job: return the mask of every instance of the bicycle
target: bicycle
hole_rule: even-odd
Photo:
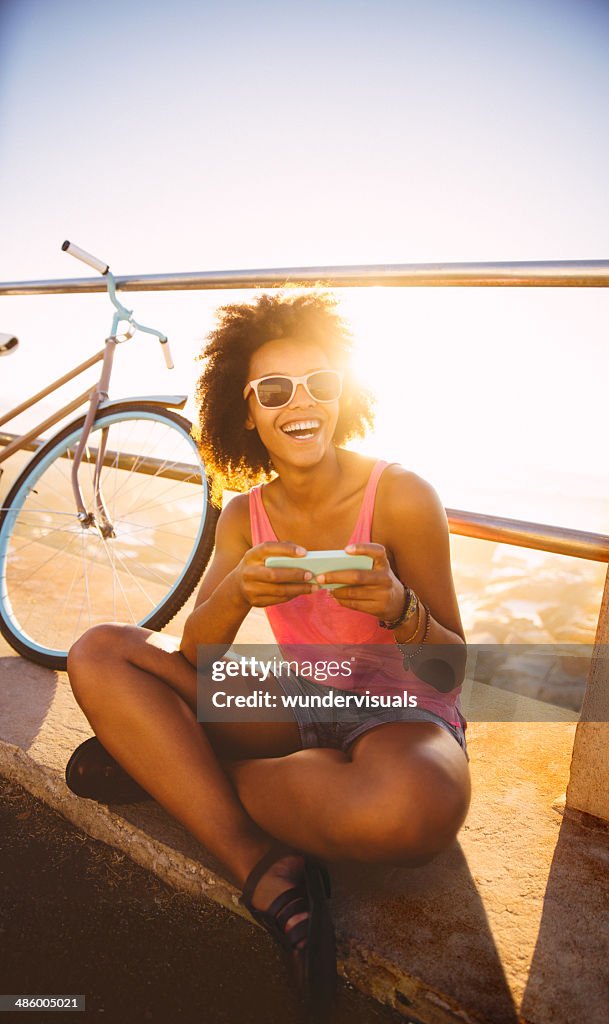
[[[0,418],[0,428],[100,360],[102,364],[99,382],[20,437],[0,433],[0,464],[21,449],[35,452],[8,492],[0,512],[0,632],[14,649],[35,663],[64,670],[70,645],[89,627],[105,621],[123,621],[159,630],[173,618],[193,591],[211,555],[219,510],[210,501],[211,486],[191,432],[191,424],[174,410],[185,407],[186,395],[163,395],[108,399],[115,349],[139,331],[158,337],[168,369],[174,368],[166,335],[137,322],[116,296],[116,284],[107,264],[67,241],[62,248],[106,277],[108,295],[115,309],[111,330],[103,349]],[[45,440],[40,435],[89,400],[88,411]],[[19,343],[13,335],[1,335],[2,356],[14,353]]]

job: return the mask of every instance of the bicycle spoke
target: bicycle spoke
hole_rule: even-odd
[[[201,518],[199,514],[168,521],[153,526],[154,531],[163,533],[180,539],[184,538],[183,532],[172,531],[167,529],[167,525],[174,525],[185,522],[198,523]],[[143,532],[147,530],[151,531],[151,526],[144,524],[140,525],[122,520],[120,524],[122,535],[123,531],[127,538]],[[125,527],[132,527],[126,531]]]
[[[147,546],[147,552],[150,554],[157,553],[165,557],[165,558],[181,564],[183,560],[175,551],[170,551],[160,546],[158,542],[153,542]]]
[[[193,472],[183,477],[181,476],[176,479],[172,479],[172,485],[178,485],[201,479],[201,466],[192,462],[192,450],[185,448],[180,450],[179,455],[175,457],[166,456],[158,462],[155,472],[145,472],[141,474],[151,480],[163,478],[172,472],[180,470],[185,466],[189,466]],[[133,483],[132,473],[138,468],[133,466],[128,472],[131,476],[121,484],[121,490],[125,492],[129,485]],[[145,460],[153,460],[149,450],[140,460],[140,464]],[[185,457],[190,455],[190,459]]]
[[[117,491],[117,496],[127,486],[132,479],[133,475],[144,462],[154,457],[154,453],[158,448],[161,442],[168,436],[166,432],[157,437],[157,439],[152,445],[148,447],[146,453],[135,454],[131,452],[126,451],[126,445],[127,439],[119,438],[115,442],[113,434],[112,447],[119,453],[123,452],[130,456],[134,456],[134,461],[129,470],[126,470],[127,476]],[[158,475],[158,469],[156,474],[145,474],[146,476],[154,478]],[[174,465],[179,464],[174,461]]]
[[[23,514],[49,514],[58,516],[69,517],[77,521],[77,512],[59,512],[54,509],[36,508],[33,509],[25,508],[19,513],[19,518]],[[14,512],[15,510],[14,506],[10,507],[7,507],[7,511]]]
[[[37,609],[35,605],[26,597],[27,603],[26,608],[25,617],[21,619],[23,628],[27,633],[27,629]],[[34,573],[38,571],[39,567],[36,567],[28,576],[20,578],[17,582],[17,586],[23,587],[32,577]],[[75,534],[69,539],[68,543],[61,552],[56,552],[56,554],[64,554],[77,535]],[[15,576],[15,570],[14,566],[9,566],[11,574]],[[45,565],[53,559],[49,559]]]
[[[115,550],[114,554],[126,574],[138,588],[149,604],[151,608],[155,607],[157,602],[149,596],[150,595],[146,592],[138,579],[126,563],[118,551]],[[165,586],[167,581],[165,580],[159,575],[160,580]]]
[[[67,528],[61,530],[59,529],[51,530],[43,535],[44,536],[34,538],[26,542],[20,543],[18,549],[16,543],[14,540],[15,550],[17,550],[21,553],[31,546],[38,543],[45,543],[48,537],[56,534],[60,535],[71,534],[75,536],[82,531],[78,530],[79,531]]]
[[[146,504],[133,506],[127,509],[125,513],[127,515],[140,514],[150,508],[162,503],[165,504],[169,503],[168,496],[175,490],[176,486],[183,487],[183,481],[174,482],[164,490],[155,494],[154,498],[148,499]],[[191,499],[182,499],[178,496],[173,500],[179,501]]]
[[[87,608],[89,620],[89,626],[91,626],[91,598],[89,584],[89,561],[85,554],[83,557],[84,581],[87,603]],[[85,543],[84,536],[82,546],[84,550]]]
[[[157,480],[157,488],[152,495],[148,494],[142,495],[142,488],[137,489],[133,487],[122,495],[123,518],[142,513],[149,509],[192,499],[185,492],[185,484],[181,481],[172,481],[161,490],[161,477],[153,476],[148,476],[146,480]],[[131,499],[131,503],[127,504],[125,499]],[[202,486],[200,479],[198,487]]]
[[[44,568],[54,559],[60,555],[64,554],[74,538],[79,535],[73,533],[68,540],[67,544],[62,549],[56,549],[50,557],[37,565],[34,569],[32,569],[28,576],[23,577],[19,580],[20,584],[26,583],[32,578],[33,574]],[[12,571],[14,574],[15,568],[13,565]]]
[[[64,598],[60,611],[60,618],[62,621],[66,609],[71,599],[72,593],[80,568],[78,560],[76,560],[76,563],[70,584]]]
[[[80,629],[80,623],[82,618],[85,602],[87,586],[86,571],[86,559],[83,555],[82,561],[85,568],[85,579],[84,581],[85,585],[83,591],[83,596],[77,621],[74,629],[72,633],[72,639],[81,635],[79,631]],[[81,555],[83,546],[81,538]]]
[[[133,623],[137,624],[137,617],[133,615],[127,596],[122,584],[120,577],[115,570],[115,560],[117,553],[113,548],[112,555],[108,555],[108,544],[106,539],[102,538],[104,548],[109,558],[112,570],[113,586],[113,608],[115,608],[115,592],[114,585],[117,581]]]

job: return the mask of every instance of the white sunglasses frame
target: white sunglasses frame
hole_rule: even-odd
[[[290,404],[297,390],[299,383],[303,386],[312,400],[321,404],[328,404],[333,401],[337,401],[341,397],[344,379],[344,372],[333,368],[324,368],[313,371],[301,376],[296,376],[278,373],[274,374],[268,374],[262,377],[249,381],[246,385],[243,392],[243,398],[247,399],[251,390],[254,392],[257,401],[261,408],[275,410],[284,408]],[[291,381],[293,386],[293,390],[287,402],[277,406],[265,406],[260,401],[257,390],[257,385],[274,377],[282,377]],[[315,397],[309,389],[307,382],[309,378],[315,374],[329,372],[338,377],[340,384],[340,390],[336,399],[321,400]]]

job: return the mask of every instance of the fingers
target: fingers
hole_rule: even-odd
[[[385,567],[389,564],[387,559],[386,550],[383,545],[375,543],[360,543],[358,544],[350,544],[344,549],[347,554],[354,555],[366,555],[373,558],[373,569],[379,569]]]
[[[281,591],[272,593],[267,589],[258,595],[252,603],[256,607],[265,607],[279,604],[286,603],[300,596],[305,596],[312,592],[309,590],[301,590],[284,587]]]
[[[318,574],[316,577],[318,583],[335,583],[356,585],[377,586],[382,585],[386,578],[386,572],[381,569],[365,569],[361,570],[339,570]]]
[[[311,594],[317,587],[312,584],[313,575],[310,570],[298,565],[298,559],[307,553],[305,548],[292,542],[267,541],[249,550],[244,557],[242,565],[242,585],[248,600],[252,606],[261,607],[285,602],[302,595]],[[286,556],[295,558],[294,567],[274,566],[265,566],[265,560],[273,556]]]
[[[249,589],[249,599],[251,604],[256,607],[262,607],[268,605],[282,603],[299,596],[311,594],[314,591],[312,585],[307,583],[285,583],[279,586],[265,585],[252,585]]]
[[[328,591],[333,599],[343,607],[381,617],[390,597],[395,581],[384,546],[376,543],[349,544],[344,550],[351,555],[365,555],[372,558],[374,566],[370,569],[350,570],[340,570],[318,574],[317,579],[318,584],[342,584],[339,588]]]
[[[311,580],[313,575],[310,570],[294,567],[273,567],[257,564],[245,567],[244,573],[250,577],[261,581],[274,582],[294,582],[306,580]]]
[[[312,579],[312,573],[304,567],[298,565],[298,561],[306,552],[305,548],[292,542],[271,542],[262,543],[251,549],[244,557],[244,574],[261,581],[276,582],[292,582]],[[294,567],[265,566],[266,559],[274,556],[290,557],[295,559]]]
[[[307,549],[292,542],[268,541],[260,544],[250,549],[246,556],[248,561],[259,563],[264,563],[265,559],[272,556],[283,556],[302,557],[307,554]]]
[[[345,569],[318,574],[315,579],[311,571],[298,563],[299,558],[306,554],[306,548],[292,542],[267,541],[254,547],[245,555],[242,564],[242,581],[247,598],[253,606],[261,606],[282,603],[298,596],[310,594],[319,590],[321,585],[332,583],[342,585],[336,590],[329,590],[330,595],[342,606],[370,613],[379,616],[387,604],[394,581],[384,546],[372,543],[348,545],[344,550],[350,554],[365,555],[372,558],[373,564],[372,569]],[[267,566],[264,561],[273,556],[287,556],[295,559],[294,566]]]

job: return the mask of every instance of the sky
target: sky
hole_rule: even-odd
[[[69,237],[123,274],[320,265],[465,261],[608,259],[609,4],[592,0],[374,1],[311,0],[309,4],[209,2],[5,0],[0,7],[0,281],[90,276],[59,249]],[[609,500],[606,446],[607,290],[601,289],[383,289],[337,290],[358,342],[360,370],[378,394],[377,431],[362,449],[402,462],[435,483],[446,505],[608,532]],[[0,409],[99,348],[111,322],[103,296],[0,298],[0,329],[18,333],[22,349],[0,363]],[[193,390],[199,351],[217,305],[250,293],[128,293],[138,318],[168,332],[178,369],[169,377],[154,342],[141,338],[119,352],[114,394]]]

